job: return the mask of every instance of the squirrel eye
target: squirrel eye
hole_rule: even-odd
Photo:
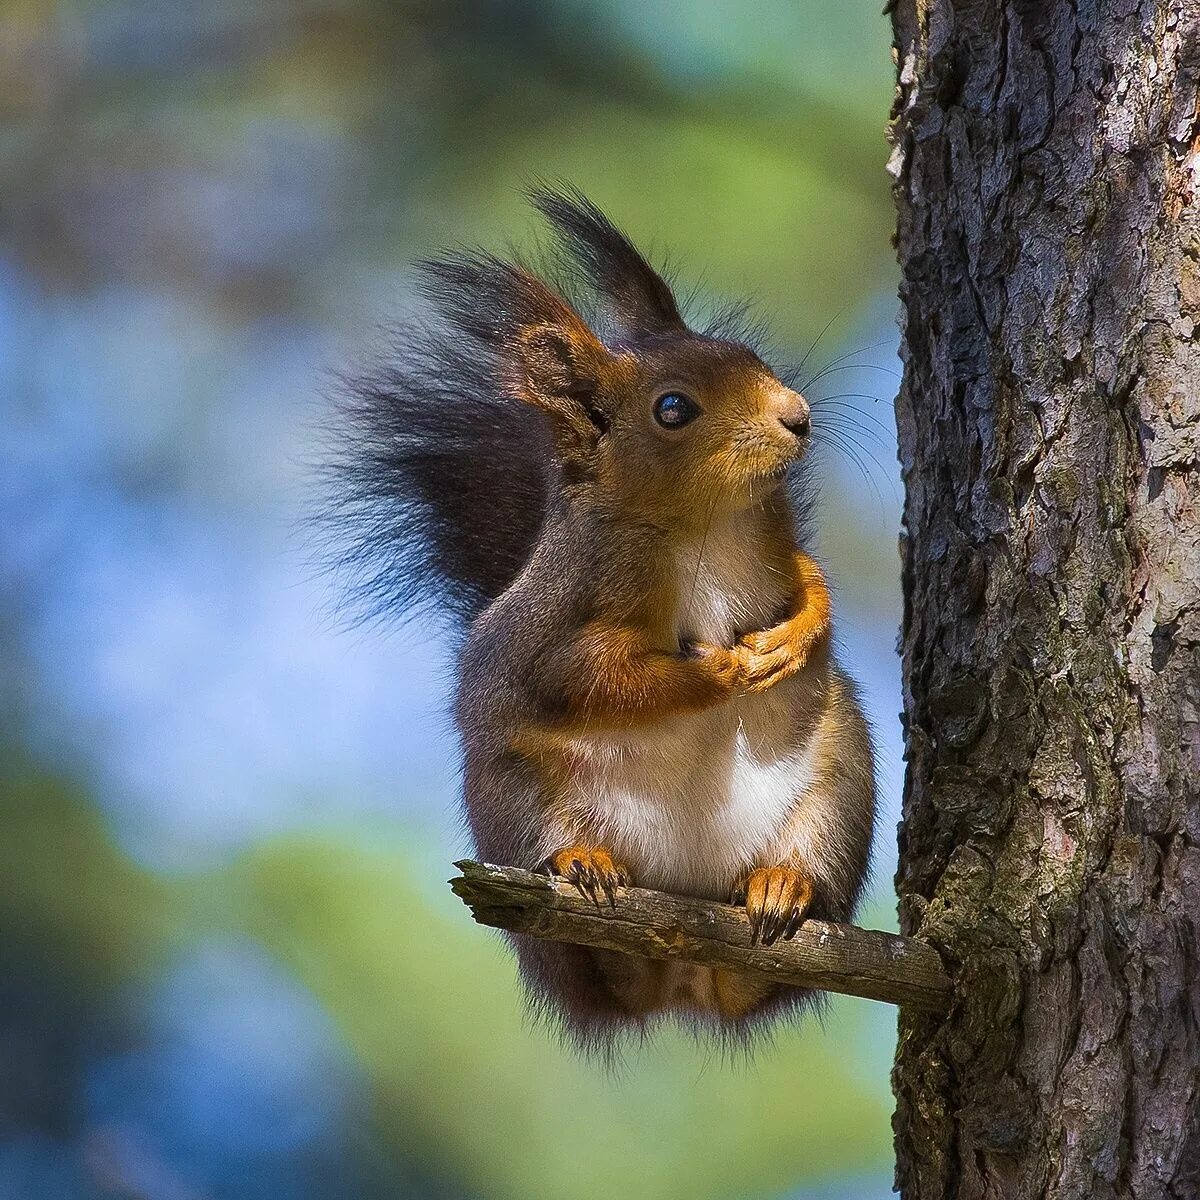
[[[688,397],[679,392],[670,392],[659,397],[655,402],[653,411],[656,421],[665,428],[676,429],[689,423],[701,414],[701,410],[697,404]]]

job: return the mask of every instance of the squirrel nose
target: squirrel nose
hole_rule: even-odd
[[[780,422],[786,429],[797,437],[806,437],[810,430],[810,411],[809,406],[802,396],[792,391],[789,396],[783,410],[779,415]]]

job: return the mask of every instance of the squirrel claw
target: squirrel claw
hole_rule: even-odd
[[[626,868],[615,863],[608,851],[600,847],[589,848],[578,844],[559,851],[548,857],[538,869],[550,875],[563,879],[574,886],[584,898],[590,900],[599,910],[602,906],[602,896],[614,911],[617,888],[629,886],[630,876]]]
[[[781,866],[755,869],[735,886],[731,899],[734,904],[745,905],[751,932],[751,944],[773,945],[781,936],[790,940],[801,925],[812,902],[814,887],[812,879],[802,870]]]

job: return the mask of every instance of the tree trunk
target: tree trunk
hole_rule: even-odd
[[[899,79],[893,128],[905,372],[897,407],[905,501],[903,654],[908,768],[898,881],[902,929],[942,948],[957,985],[949,1019],[903,1014],[895,1073],[898,1183],[907,1198],[1200,1196],[1200,487],[1200,340],[1200,119],[1200,5],[1160,0],[1025,0],[1003,3],[900,0],[894,13]]]

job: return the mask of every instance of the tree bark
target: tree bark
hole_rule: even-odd
[[[902,286],[904,379],[897,406],[905,500],[903,665],[908,767],[898,880],[903,933],[929,939],[949,962],[957,993],[947,1020],[903,1012],[895,1072],[898,1185],[907,1198],[1200,1196],[1200,649],[1200,342],[1200,212],[1197,207],[1200,5],[1158,0],[1025,0],[1003,3],[898,0],[893,15],[899,77],[892,132]]]

